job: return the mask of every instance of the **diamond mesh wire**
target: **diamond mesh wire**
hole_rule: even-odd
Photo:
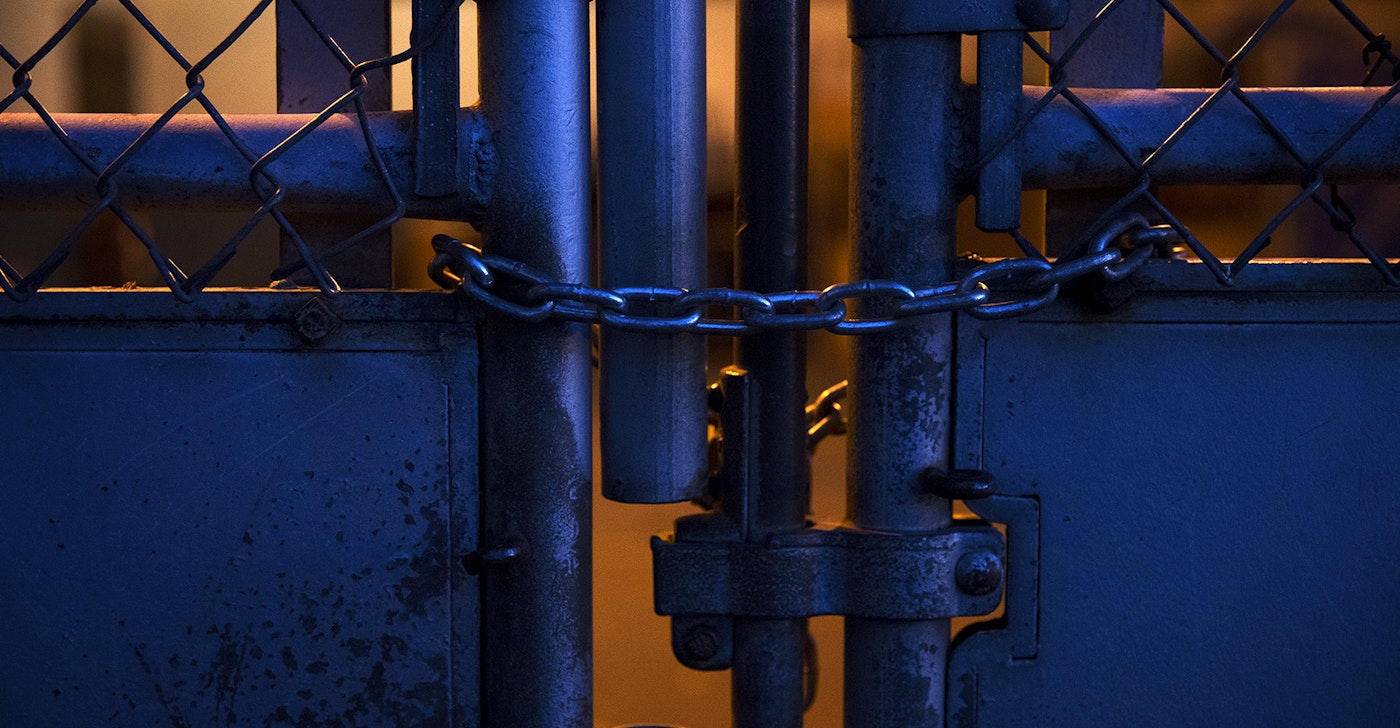
[[[0,43],[0,59],[12,69],[13,89],[0,100],[0,114],[22,105],[33,111],[78,164],[90,174],[97,199],[40,263],[24,273],[0,255],[0,286],[9,298],[22,302],[37,292],[72,253],[76,243],[102,214],[111,213],[142,245],[166,286],[182,301],[191,301],[229,263],[247,237],[264,219],[271,218],[301,258],[273,272],[277,278],[304,267],[319,288],[328,294],[338,291],[340,286],[322,261],[389,227],[405,215],[405,199],[388,171],[381,148],[371,130],[364,100],[369,72],[408,61],[430,46],[455,18],[455,7],[404,51],[390,56],[363,60],[352,60],[301,0],[277,0],[292,5],[343,67],[347,80],[344,93],[280,143],[261,153],[250,147],[207,95],[203,73],[274,5],[274,0],[260,0],[222,41],[201,58],[188,59],[132,0],[115,0],[184,72],[185,94],[169,105],[143,133],[110,162],[98,163],[89,157],[81,141],[65,130],[33,90],[33,73],[93,10],[100,0],[84,0],[58,29],[29,56],[21,59]],[[183,271],[121,201],[120,174],[176,116],[193,105],[201,109],[248,164],[249,188],[261,202],[251,216],[215,253],[190,275]],[[288,195],[271,166],[336,114],[344,112],[353,114],[362,133],[369,160],[383,185],[390,210],[375,222],[316,253],[281,208]]]
[[[97,219],[109,212],[141,245],[164,284],[181,300],[190,301],[230,262],[256,226],[270,218],[299,256],[272,273],[282,278],[304,267],[317,286],[328,293],[340,288],[324,260],[388,228],[405,215],[405,198],[387,169],[381,148],[368,123],[363,97],[369,72],[412,59],[447,27],[451,13],[402,53],[364,60],[352,59],[301,0],[285,0],[306,20],[321,43],[334,54],[346,76],[345,92],[297,131],[266,151],[255,150],[238,134],[236,121],[224,115],[206,94],[204,72],[273,6],[274,0],[260,0],[231,32],[202,57],[188,58],[138,7],[135,0],[102,0],[125,11],[183,72],[186,92],[168,106],[136,140],[109,162],[96,162],[84,151],[83,142],[64,129],[35,92],[32,75],[100,1],[83,0],[57,31],[23,59],[0,43],[0,57],[12,70],[12,88],[0,101],[0,114],[26,107],[34,112],[76,163],[90,175],[96,200],[37,265],[24,272],[0,255],[0,286],[10,298],[23,301],[42,288]],[[1334,229],[1391,284],[1400,284],[1400,271],[1360,229],[1358,215],[1340,188],[1326,177],[1327,164],[1400,92],[1400,61],[1387,38],[1370,27],[1360,12],[1342,0],[1286,0],[1271,8],[1250,8],[1261,16],[1247,40],[1228,53],[1211,40],[1184,0],[1155,0],[1168,20],[1221,71],[1218,85],[1183,123],[1146,154],[1132,150],[1077,92],[1071,63],[1091,41],[1129,0],[1110,0],[1078,36],[1063,48],[1048,49],[1032,35],[1025,36],[1028,49],[1048,70],[1050,90],[1027,110],[1010,138],[996,149],[1012,143],[1051,102],[1061,98],[1077,109],[1138,182],[1102,210],[1098,225],[1086,226],[1080,248],[1096,230],[1130,208],[1147,209],[1176,230],[1186,245],[1222,283],[1230,283],[1271,244],[1278,229],[1308,204],[1321,211]],[[205,113],[247,164],[248,186],[260,203],[247,221],[191,273],[186,274],[122,200],[121,175],[176,115],[193,108]],[[1228,262],[1190,229],[1153,183],[1153,165],[1177,145],[1190,145],[1189,132],[1229,98],[1246,108],[1298,170],[1299,188]],[[1357,118],[1320,154],[1308,155],[1255,102],[1241,80],[1241,64],[1261,55],[1259,48],[1300,5],[1334,14],[1355,36],[1356,80],[1362,84],[1390,83],[1371,108]],[[387,211],[371,224],[325,248],[313,250],[283,209],[288,193],[272,166],[335,114],[351,113],[363,134],[368,161],[383,184]],[[1029,255],[1041,254],[1020,230],[1013,230],[1010,237]]]
[[[1356,80],[1366,86],[1381,81],[1390,83],[1370,108],[1349,123],[1323,152],[1309,157],[1256,102],[1241,80],[1241,64],[1258,54],[1258,48],[1290,11],[1297,12],[1298,0],[1287,0],[1272,8],[1254,9],[1264,14],[1242,45],[1228,54],[1211,41],[1204,30],[1182,10],[1180,1],[1156,0],[1169,23],[1174,23],[1220,70],[1220,82],[1198,107],[1168,136],[1151,149],[1135,151],[1077,92],[1070,64],[1096,34],[1103,33],[1107,21],[1130,0],[1109,0],[1075,39],[1054,53],[1029,32],[1025,37],[1026,46],[1048,69],[1050,90],[1028,107],[1009,138],[995,146],[979,165],[979,169],[1004,147],[1016,142],[1034,119],[1058,98],[1071,103],[1136,180],[1136,184],[1104,208],[1096,224],[1088,227],[1080,242],[1070,250],[1082,250],[1090,234],[1131,208],[1148,209],[1176,231],[1184,242],[1222,284],[1229,284],[1271,244],[1274,234],[1309,201],[1325,214],[1333,229],[1345,237],[1356,250],[1376,268],[1387,283],[1400,286],[1400,267],[1389,262],[1380,249],[1359,230],[1357,216],[1337,185],[1326,177],[1327,164],[1371,122],[1400,92],[1400,62],[1387,37],[1374,31],[1344,0],[1322,0],[1311,9],[1324,6],[1335,12],[1355,34]],[[1300,189],[1263,225],[1241,251],[1227,262],[1198,237],[1163,200],[1154,186],[1153,167],[1171,149],[1185,143],[1189,133],[1227,98],[1238,101],[1297,168]],[[1015,244],[1030,256],[1041,254],[1019,229],[1009,232]],[[1053,140],[1037,140],[1042,145]]]

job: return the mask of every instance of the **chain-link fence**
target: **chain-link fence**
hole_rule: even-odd
[[[140,244],[163,285],[186,302],[212,282],[265,221],[272,221],[289,251],[270,277],[274,280],[298,275],[328,293],[340,287],[325,261],[387,231],[410,210],[405,197],[414,198],[411,156],[406,152],[406,119],[374,118],[373,112],[387,110],[382,89],[390,66],[410,62],[457,28],[457,3],[451,3],[430,22],[418,23],[408,49],[392,55],[357,57],[326,26],[337,14],[337,5],[286,0],[277,11],[280,23],[297,22],[339,67],[339,93],[315,112],[285,118],[224,114],[213,99],[218,91],[207,87],[204,74],[260,20],[273,14],[274,0],[260,0],[207,53],[190,57],[131,0],[102,2],[104,13],[118,7],[183,75],[185,92],[158,114],[126,118],[52,113],[34,76],[62,44],[93,43],[94,34],[79,31],[98,22],[98,0],[84,0],[33,53],[20,57],[0,40],[0,57],[12,70],[13,89],[0,98],[0,139],[5,149],[1,198],[7,208],[26,210],[78,203],[82,215],[48,241],[27,240],[25,247],[43,252],[26,267],[0,254],[0,285],[11,299],[24,300],[46,285],[94,227],[106,218]],[[149,207],[199,205],[203,199],[213,206],[254,208],[234,229],[201,258],[181,263],[171,254],[172,240],[158,240],[141,212]],[[298,224],[294,208],[337,211],[365,220],[332,240],[311,241]],[[288,61],[290,34],[282,35],[280,53]],[[173,242],[185,253],[201,246]],[[296,93],[295,82],[283,86],[283,94]],[[50,213],[45,221],[62,220],[62,213]]]
[[[1007,148],[1045,147],[1079,156],[1036,186],[1095,189],[1090,193],[1051,197],[1050,206],[1064,205],[1078,224],[1058,231],[1053,209],[1044,246],[1013,226],[1007,234],[1025,254],[1037,258],[1045,247],[1058,255],[1081,256],[1095,233],[1133,210],[1170,229],[1222,284],[1229,284],[1266,251],[1285,257],[1365,257],[1389,284],[1397,284],[1393,241],[1398,231],[1385,199],[1383,162],[1390,145],[1375,146],[1389,128],[1390,105],[1400,89],[1400,68],[1388,38],[1367,23],[1389,20],[1384,8],[1341,1],[1209,4],[1187,2],[1118,0],[1074,21],[1064,32],[1025,35],[1027,77],[1045,85],[1027,88],[1025,107],[1009,133],[984,146],[974,173],[980,174]],[[1095,87],[1159,86],[1202,89],[1201,93],[1126,94],[1091,90]],[[1051,138],[1046,130],[1063,130],[1067,124],[1087,133],[1085,137]],[[1125,184],[1106,189],[1087,180],[1109,177]],[[1269,182],[1271,187],[1222,187],[1242,182]],[[1348,191],[1339,180],[1364,180],[1367,184]],[[1377,218],[1370,235],[1361,218]],[[1087,142],[1100,149],[1087,152],[1075,144]],[[1298,88],[1292,94],[1268,86]],[[1343,87],[1370,87],[1344,94]]]
[[[1387,129],[1400,71],[1375,7],[1332,0],[1282,2],[1270,9],[1239,3],[1223,8],[1186,2],[1116,0],[1062,32],[1025,35],[1028,85],[1023,108],[1006,134],[984,141],[968,164],[969,192],[988,165],[1011,148],[1042,150],[1023,157],[1024,187],[1052,189],[1048,230],[994,224],[1031,259],[1082,260],[1092,240],[1137,213],[1147,222],[1131,229],[1171,229],[1173,241],[1159,234],[1153,246],[1166,255],[1177,242],[1227,284],[1264,253],[1364,257],[1393,285],[1398,282],[1386,247],[1397,231],[1384,188],[1374,183],[1394,165],[1368,146]],[[470,189],[450,204],[412,189],[416,172],[405,120],[374,122],[377,104],[365,100],[386,67],[411,61],[456,23],[456,7],[419,26],[407,50],[391,55],[356,56],[325,26],[326,7],[289,0],[280,12],[303,23],[340,66],[340,95],[307,117],[290,117],[283,123],[220,112],[204,74],[274,8],[272,0],[258,2],[205,54],[190,57],[131,0],[105,0],[100,7],[127,15],[183,76],[185,91],[161,113],[123,121],[52,113],[46,105],[46,88],[33,81],[61,46],[77,43],[100,2],[85,0],[27,56],[13,53],[0,37],[0,56],[12,69],[13,90],[0,99],[0,138],[8,150],[0,167],[2,206],[27,210],[59,202],[82,205],[76,220],[48,214],[24,242],[28,254],[0,250],[0,284],[11,299],[23,300],[50,282],[94,227],[106,223],[137,244],[160,282],[185,301],[216,280],[259,228],[275,227],[285,250],[270,276],[337,291],[335,256],[367,244],[407,215],[468,221],[480,212]],[[730,306],[729,315],[711,321],[746,321],[746,326],[714,324],[712,333],[752,332],[775,309],[788,317],[769,327],[828,328],[849,333],[872,329],[845,315],[841,295],[805,292],[762,302],[714,293],[686,298],[686,308],[663,313],[671,328],[699,326],[700,311]],[[868,282],[836,294],[891,297],[896,318],[958,307],[1017,313],[1055,286],[1074,276],[1023,264],[1012,287],[1035,289],[1030,297],[986,296],[930,303],[933,291],[876,292]],[[143,211],[174,203],[197,204],[238,199],[252,209],[225,233],[199,228],[199,244],[155,235]],[[363,222],[314,243],[299,223],[301,210],[355,212]],[[1089,90],[1097,86],[1125,86],[1124,77],[1140,86],[1206,87],[1199,95],[1175,94],[1171,107],[1151,107],[1168,95],[1130,99]],[[1304,108],[1259,85],[1372,86],[1368,93],[1316,95],[1325,102]],[[1253,176],[1273,186],[1220,190],[1242,174],[1221,174],[1232,146],[1247,168],[1246,154],[1269,157],[1268,170]],[[588,302],[585,320],[628,322],[630,292]],[[566,313],[585,291],[549,305],[554,291],[524,286],[515,302],[534,315],[546,304]],[[1068,115],[1086,139],[1045,138],[1065,130]],[[1079,261],[1076,274],[1119,262],[1104,255],[1091,266]],[[1037,160],[1056,154],[1071,161],[1048,171]],[[1133,105],[1169,115],[1143,124]],[[208,172],[200,155],[212,155],[220,171]],[[958,295],[958,281],[935,295]],[[1342,183],[1355,179],[1369,183],[1352,190]],[[1146,39],[1168,50],[1136,45]]]
[[[1283,257],[1359,257],[1370,261],[1391,286],[1398,281],[1385,249],[1397,234],[1381,183],[1396,177],[1390,107],[1400,76],[1389,42],[1345,2],[1283,3],[1274,8],[1214,7],[1149,0],[1118,0],[1090,14],[1082,3],[1067,28],[1050,34],[1014,34],[1031,63],[1024,71],[992,34],[983,34],[977,44],[995,49],[981,61],[1010,66],[1032,84],[990,104],[1020,109],[1004,131],[986,124],[990,83],[980,71],[974,74],[982,110],[978,157],[967,165],[963,184],[981,199],[1000,157],[1015,156],[1015,176],[991,186],[1014,190],[1010,225],[993,219],[984,229],[1005,232],[1023,258],[976,265],[957,281],[922,289],[894,281],[858,281],[816,290],[769,293],[720,289],[692,291],[670,288],[607,290],[547,279],[516,264],[439,238],[433,276],[443,286],[463,285],[486,306],[522,319],[557,318],[638,330],[739,335],[793,329],[858,334],[892,329],[922,315],[955,309],[986,318],[1021,315],[1053,302],[1062,285],[1093,273],[1110,281],[1121,280],[1152,256],[1198,260],[1225,286],[1267,250]],[[1046,230],[1028,234],[1019,224],[1021,188],[1051,190]],[[1096,86],[1142,89],[1140,93],[1098,90]],[[1363,215],[1378,223],[1370,234],[1359,221]],[[1351,53],[1335,58],[1329,51],[1349,45]],[[1366,183],[1344,192],[1342,181]],[[1341,250],[1329,236],[1348,242]]]

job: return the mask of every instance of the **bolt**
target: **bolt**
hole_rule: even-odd
[[[1110,313],[1124,306],[1133,296],[1136,292],[1136,287],[1131,281],[1120,281],[1116,282],[1104,282],[1099,285],[1091,287],[1089,292],[1090,304],[1097,310],[1104,313]]]
[[[975,551],[964,554],[958,561],[955,568],[955,579],[959,590],[970,596],[984,596],[995,592],[1001,585],[1004,573],[1003,565],[999,556],[993,553],[984,551]]]
[[[922,474],[923,485],[933,494],[944,499],[969,501],[988,497],[996,493],[996,481],[992,474],[982,471],[961,469],[946,473],[937,468],[930,468]]]
[[[493,548],[483,548],[469,553],[462,558],[462,565],[467,574],[475,576],[484,573],[487,569],[507,566],[521,559],[525,554],[525,549],[518,541],[508,540],[502,544]]]
[[[718,635],[713,626],[706,624],[698,624],[687,630],[682,641],[682,645],[688,662],[701,663],[711,660],[718,655],[720,647]]]
[[[315,342],[324,339],[336,330],[341,323],[338,318],[320,298],[313,298],[296,313],[294,320],[298,333],[308,342]]]

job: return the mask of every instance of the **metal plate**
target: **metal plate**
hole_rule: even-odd
[[[476,534],[476,351],[472,327],[458,322],[455,301],[443,295],[348,294],[324,305],[340,321],[332,334],[308,344],[296,331],[297,314],[312,298],[306,293],[209,293],[191,308],[176,304],[167,293],[45,293],[29,305],[0,307],[0,395],[11,423],[0,443],[0,546],[6,557],[0,567],[0,723],[17,726],[162,725],[475,725],[477,613],[476,583],[458,565]]]
[[[956,443],[959,466],[985,468],[997,476],[1004,502],[1038,503],[1039,524],[1012,525],[1006,624],[972,634],[954,648],[949,676],[949,724],[958,726],[1285,725],[1400,725],[1400,568],[1400,498],[1394,448],[1400,437],[1400,400],[1393,374],[1400,348],[1400,298],[1380,285],[1365,265],[1257,264],[1235,289],[1220,289],[1197,264],[1164,263],[1150,265],[1134,280],[1139,290],[1125,307],[1110,315],[1093,314],[1066,301],[1027,319],[991,323],[959,318]],[[1035,557],[1017,561],[1016,551],[1039,538]]]

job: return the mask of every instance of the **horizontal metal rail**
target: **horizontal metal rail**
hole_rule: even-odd
[[[208,115],[178,115],[127,161],[113,178],[123,201],[142,206],[256,209],[260,202],[250,176],[251,164],[236,150]],[[279,207],[285,210],[387,212],[393,209],[392,199],[366,148],[365,133],[353,114],[335,114],[266,167],[287,195]],[[50,208],[63,205],[98,203],[97,178],[77,163],[37,114],[9,112],[0,115],[0,205],[13,209]],[[493,157],[482,118],[473,108],[458,111],[458,195],[446,197],[405,194],[407,216],[479,222],[484,209]],[[54,119],[100,168],[118,158],[129,146],[156,123],[158,115],[110,114],[55,114]],[[406,192],[415,188],[413,111],[368,113],[369,130],[397,187]],[[233,132],[257,155],[271,151],[316,117],[309,114],[226,115]]]
[[[1168,150],[1157,150],[1217,90],[1209,89],[1074,89],[1074,94],[1127,149],[1152,157],[1145,168],[1154,184],[1298,184],[1307,174],[1252,112],[1234,98],[1223,99],[1206,111]],[[259,203],[249,176],[250,167],[207,115],[177,116],[114,175],[123,200],[151,206],[254,207]],[[287,192],[281,208],[292,210],[365,210],[388,204],[387,191],[365,149],[363,133],[351,115],[335,115],[267,167]],[[1083,112],[1063,96],[1057,96],[1032,116],[1018,135],[1023,189],[1047,189],[1131,186],[1140,183],[1143,171],[1123,158]],[[75,162],[36,114],[0,113],[0,148],[26,152],[0,154],[0,206],[25,209],[98,202],[95,177]],[[1321,156],[1386,95],[1383,88],[1244,89],[1254,105],[1308,159]],[[479,222],[486,203],[494,161],[486,127],[474,108],[459,111],[459,195],[446,197],[405,196],[408,216]],[[1382,105],[1357,133],[1320,168],[1327,181],[1349,183],[1384,181],[1400,177],[1400,104]],[[114,160],[157,120],[155,115],[59,114],[54,119],[98,163]],[[415,177],[412,111],[369,113],[370,130],[399,189],[412,190]],[[312,115],[233,115],[225,118],[247,146],[260,153],[271,150],[312,119]],[[1025,87],[1023,108],[1033,109],[1052,91],[1046,87]],[[964,145],[964,170],[976,169],[978,144]]]
[[[1299,184],[1307,174],[1254,114],[1235,98],[1224,98],[1203,113],[1179,141],[1163,152],[1156,151],[1217,89],[1074,89],[1074,93],[1115,135],[1124,148],[1140,154],[1154,184]],[[1057,96],[1029,122],[1019,137],[1024,189],[1130,187],[1139,183],[1143,173],[1127,162],[1092,124],[1087,116],[1063,96]],[[1248,98],[1308,160],[1318,159],[1389,92],[1387,88],[1243,89]],[[1389,181],[1400,177],[1400,104],[1384,105],[1320,170],[1328,181],[1344,183]],[[1051,92],[1049,88],[1025,87],[1024,108],[1031,109]]]

